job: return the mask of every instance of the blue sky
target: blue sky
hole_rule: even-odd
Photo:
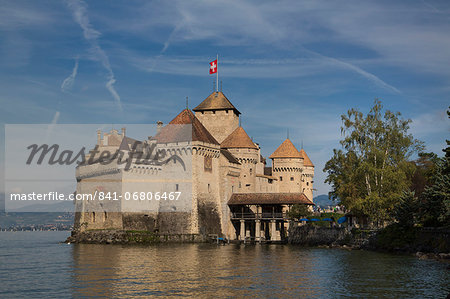
[[[401,112],[404,117],[412,119],[411,131],[416,138],[425,141],[428,151],[440,152],[449,136],[450,124],[444,111],[450,104],[450,2],[444,1],[149,1],[0,1],[0,123],[153,123],[159,120],[168,122],[185,107],[185,96],[189,97],[190,107],[194,107],[211,93],[214,76],[208,74],[208,63],[220,55],[219,69],[224,93],[243,114],[242,123],[249,135],[262,146],[264,155],[268,157],[286,137],[287,128],[293,141],[300,149],[301,142],[316,167],[315,195],[327,193],[330,187],[323,183],[325,176],[322,170],[333,149],[339,147],[341,115],[354,106],[366,113],[376,98],[380,98],[386,109]]]

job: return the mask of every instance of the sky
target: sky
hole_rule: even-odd
[[[351,107],[367,113],[377,97],[388,110],[401,112],[402,116],[412,120],[410,132],[426,144],[426,150],[440,154],[450,131],[446,110],[450,104],[450,1],[440,1],[175,1],[8,1],[0,0],[0,124],[113,124],[152,124],[159,120],[167,123],[185,108],[188,96],[190,109],[195,107],[212,92],[215,75],[209,75],[209,63],[219,54],[219,73],[225,95],[242,112],[242,125],[247,132],[262,148],[262,154],[267,158],[288,135],[299,150],[302,145],[315,166],[314,195],[326,194],[331,189],[324,181],[327,175],[322,171],[334,148],[339,148],[341,117]],[[4,129],[2,129],[0,154],[4,156]]]

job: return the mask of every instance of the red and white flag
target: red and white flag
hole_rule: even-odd
[[[209,74],[212,74],[217,73],[217,59],[211,62],[210,63],[210,67]]]

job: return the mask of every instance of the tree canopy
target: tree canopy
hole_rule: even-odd
[[[351,109],[345,114],[341,116],[342,121],[341,132],[343,138],[340,142],[342,149],[333,149],[333,156],[326,164],[324,170],[327,174],[326,182],[332,184],[331,198],[340,200],[340,204],[356,214],[367,216],[375,221],[382,221],[390,219],[394,206],[398,202],[404,191],[410,187],[411,179],[415,170],[415,165],[408,160],[415,153],[420,152],[423,148],[423,143],[415,139],[408,132],[411,120],[401,118],[401,113],[387,110],[383,113],[382,102],[376,99],[369,113],[365,115],[356,109]]]

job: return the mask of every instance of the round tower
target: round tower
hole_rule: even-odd
[[[302,191],[312,202],[313,198],[313,193],[314,171],[314,166],[312,162],[306,153],[303,148],[299,151],[303,159],[303,163],[302,182]]]
[[[221,143],[221,148],[227,149],[230,152],[236,157],[241,164],[241,171],[239,179],[239,186],[237,192],[240,193],[244,193],[255,192],[256,188],[256,168],[260,158],[259,149],[240,125]]]
[[[274,152],[269,158],[272,159],[272,175],[278,179],[279,193],[302,193],[302,173],[303,159],[300,153],[288,137]]]

